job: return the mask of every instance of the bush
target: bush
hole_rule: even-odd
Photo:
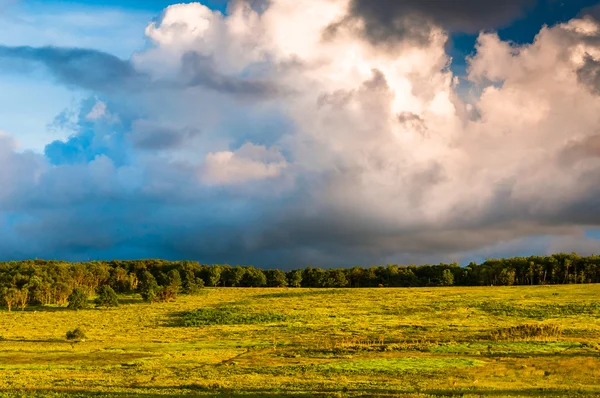
[[[82,289],[76,288],[68,297],[68,308],[76,310],[87,308],[88,304],[88,298],[86,293]]]
[[[81,328],[77,328],[71,331],[67,331],[66,336],[67,340],[83,340],[87,337],[86,336],[84,332]]]
[[[108,307],[118,307],[118,297],[114,290],[108,285],[104,285],[100,287],[97,298],[95,300],[95,305],[109,308]]]
[[[213,325],[230,325],[253,324],[259,324],[283,322],[289,318],[283,314],[267,313],[249,313],[237,308],[203,308],[198,310],[187,311],[180,314],[180,325],[190,327],[194,326]]]
[[[504,328],[491,332],[490,336],[492,340],[497,341],[506,340],[510,341],[533,340],[539,340],[558,339],[562,334],[562,330],[559,326],[550,324],[524,324],[516,326]]]
[[[175,288],[172,286],[164,286],[158,290],[158,292],[155,297],[155,301],[164,302],[170,302],[175,300],[177,296],[177,292]]]

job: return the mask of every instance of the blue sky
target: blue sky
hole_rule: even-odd
[[[170,1],[66,0],[0,0],[0,135],[0,182],[8,187],[0,199],[0,238],[4,238],[6,258],[47,257],[74,259],[126,257],[189,258],[213,262],[326,265],[387,262],[466,261],[499,255],[537,254],[559,250],[595,251],[598,241],[595,196],[595,152],[583,148],[596,145],[595,92],[600,93],[600,52],[585,18],[599,18],[598,0],[515,0],[484,4],[466,0],[446,15],[419,1],[337,0],[327,3],[274,1],[261,20],[240,12],[227,15],[227,1],[206,0],[202,3],[224,18],[189,4],[165,13]],[[344,20],[323,18],[331,4],[352,4]],[[452,58],[451,71],[462,83],[453,88],[444,68],[446,54]],[[341,29],[332,43],[318,38],[334,23]],[[405,15],[423,19],[418,30],[404,29]],[[448,42],[418,36],[430,33],[436,28],[447,33]],[[529,46],[545,24],[551,30],[538,38],[541,47]],[[205,19],[211,28],[200,35]],[[397,18],[389,30],[389,14]],[[579,44],[585,52],[570,53]],[[466,70],[471,56],[474,71]],[[421,51],[422,57],[411,56],[411,51]],[[364,25],[343,25],[358,20]],[[480,54],[475,48],[480,33]]]

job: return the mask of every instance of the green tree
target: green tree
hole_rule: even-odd
[[[286,276],[288,281],[289,286],[298,288],[301,286],[302,282],[302,270],[293,270],[288,272]]]
[[[181,276],[178,270],[177,269],[173,269],[168,273],[167,277],[168,287],[177,294],[181,291],[182,287],[182,283]]]
[[[445,269],[442,273],[440,280],[440,285],[443,286],[452,286],[454,283],[454,276],[452,272],[448,269]]]
[[[204,286],[204,280],[200,278],[196,277],[195,273],[191,270],[187,270],[184,275],[185,277],[183,283],[183,292],[186,294],[197,294]]]
[[[148,271],[144,271],[141,279],[140,288],[140,293],[144,301],[151,303],[157,301],[158,297],[161,290],[153,275]]]
[[[102,285],[99,289],[98,294],[95,300],[95,305],[108,308],[109,307],[116,307],[119,305],[118,301],[118,297],[115,291],[108,285]]]
[[[246,273],[246,270],[238,265],[233,267],[226,268],[226,272],[223,274],[225,285],[228,286],[235,287],[240,285]]]
[[[22,312],[25,309],[29,302],[30,293],[29,290],[28,286],[25,286],[18,291],[19,292],[17,296],[17,302]]]
[[[331,269],[327,271],[327,275],[325,285],[327,287],[345,287],[349,284],[345,273],[343,269]]]
[[[510,286],[514,284],[516,274],[514,270],[504,268],[500,273],[498,277],[498,281],[500,285],[506,286]]]
[[[267,281],[266,277],[263,271],[259,269],[250,266],[246,268],[246,272],[242,281],[242,285],[248,287],[261,287],[266,285]]]
[[[4,287],[1,292],[1,296],[2,302],[6,305],[9,312],[10,312],[12,308],[17,302],[20,294],[19,290],[14,287]]]
[[[209,286],[215,287],[218,286],[221,279],[222,269],[219,265],[214,265],[209,268],[208,273],[208,280]]]
[[[87,308],[88,304],[88,297],[86,293],[81,288],[77,288],[72,291],[67,300],[68,302],[68,308],[76,310]]]
[[[274,270],[269,270],[264,272],[267,279],[267,286],[272,287],[287,287],[288,283],[285,272],[280,270],[276,269]]]

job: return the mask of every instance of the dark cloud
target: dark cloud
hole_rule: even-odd
[[[582,226],[600,225],[600,174],[594,165],[600,156],[600,140],[592,130],[535,166],[525,166],[479,179],[487,169],[513,167],[514,160],[499,149],[479,145],[474,131],[461,131],[473,145],[464,147],[469,160],[453,157],[462,142],[445,144],[445,126],[429,113],[391,112],[394,81],[376,69],[368,80],[313,89],[309,82],[320,82],[317,74],[305,79],[303,60],[291,60],[287,72],[277,70],[288,66],[272,65],[266,74],[253,63],[240,73],[227,75],[238,63],[219,65],[217,59],[191,52],[183,56],[181,74],[169,81],[152,82],[128,61],[93,50],[17,47],[0,47],[0,66],[33,70],[42,66],[64,84],[97,91],[78,114],[63,112],[55,121],[56,128],[74,132],[69,138],[47,145],[45,156],[18,152],[0,136],[0,250],[5,258],[44,257],[72,259],[161,257],[171,259],[191,259],[211,263],[238,263],[289,268],[308,265],[337,266],[380,264],[391,258],[405,262],[447,261],[463,253],[518,240],[528,255],[543,248],[525,246],[532,235],[567,234]],[[516,16],[529,2],[394,1],[354,0],[350,19],[363,18],[370,38],[376,40],[407,36],[425,41],[432,25],[468,32],[484,27],[496,27]],[[246,141],[265,148],[281,145],[289,165],[280,177],[238,185],[215,184],[208,187],[199,178],[207,153],[239,156]],[[304,92],[306,101],[282,101],[281,108],[258,105],[255,99],[282,95],[286,91],[269,81],[293,85]],[[599,62],[588,56],[579,73],[580,82],[597,91]],[[413,93],[425,102],[433,101],[435,92],[426,90],[431,76],[410,77]],[[528,176],[555,166],[556,155],[574,188],[560,184],[562,173],[528,182]],[[539,148],[521,134],[510,151],[521,150],[527,159]],[[568,111],[568,123],[555,123],[561,133],[579,119],[577,112]],[[486,108],[464,108],[483,124],[487,119]],[[512,137],[491,125],[491,133],[504,137],[491,143],[500,147]],[[519,120],[506,121],[520,134]],[[572,172],[585,162],[588,171]],[[297,80],[277,78],[279,72]],[[531,193],[518,183],[531,184]],[[493,157],[507,157],[498,164]]]
[[[600,21],[600,4],[597,5],[592,7],[585,8],[585,9],[581,11],[580,15],[585,16],[585,15],[590,16]]]
[[[453,32],[475,33],[481,30],[499,28],[509,23],[523,14],[527,9],[535,4],[537,0],[493,0],[489,1],[477,0],[353,0],[351,6],[349,14],[345,21],[360,20],[364,22],[364,34],[375,43],[385,43],[391,40],[404,39],[423,43],[429,40],[432,27],[436,25]]]
[[[129,137],[134,147],[147,150],[169,150],[181,147],[201,133],[199,129],[189,127],[185,128],[175,128],[158,125],[155,123],[143,120],[138,120],[133,123],[132,130]]]
[[[270,97],[285,93],[284,89],[268,81],[253,80],[224,75],[218,72],[211,57],[206,57],[194,52],[187,53],[182,57],[181,80],[151,80],[148,75],[135,69],[131,62],[107,53],[91,49],[48,47],[13,47],[0,45],[0,69],[24,73],[34,73],[37,66],[42,66],[64,85],[104,93],[124,91],[132,92],[151,89],[161,89],[180,90],[187,87],[201,87],[218,92],[243,97]]]
[[[419,115],[409,112],[403,112],[398,115],[398,121],[409,128],[416,130],[414,131],[418,131],[423,135],[427,133],[427,126],[425,121]]]
[[[182,73],[186,83],[190,87],[197,86],[201,86],[215,91],[229,94],[245,96],[262,97],[274,96],[282,91],[279,87],[267,81],[247,80],[222,74],[217,71],[212,58],[193,52],[188,52],[182,56]]]
[[[600,60],[594,59],[591,55],[587,54],[584,60],[584,64],[577,72],[578,77],[579,81],[587,87],[596,94],[600,95]]]
[[[115,91],[121,89],[132,89],[141,87],[146,83],[147,77],[135,70],[129,62],[110,54],[95,50],[87,49],[48,47],[30,47],[26,46],[18,47],[0,46],[0,67],[10,64],[15,67],[14,61],[22,61],[24,65],[30,67],[36,64],[42,65],[62,83],[68,86],[75,86],[89,90],[102,91]]]
[[[570,142],[559,154],[559,160],[563,166],[571,166],[577,162],[591,158],[600,158],[600,135],[594,135],[582,140],[575,140]]]

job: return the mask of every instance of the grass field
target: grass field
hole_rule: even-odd
[[[58,307],[27,308],[25,312],[0,312],[0,396],[119,396],[184,396],[188,395],[268,397],[281,396],[398,396],[402,397],[457,396],[471,397],[486,396],[600,396],[600,285],[568,285],[564,286],[384,289],[206,289],[198,296],[180,296],[176,302],[148,305],[135,296],[122,297],[120,308],[73,311]],[[88,337],[83,341],[66,341],[65,332],[81,326]]]

